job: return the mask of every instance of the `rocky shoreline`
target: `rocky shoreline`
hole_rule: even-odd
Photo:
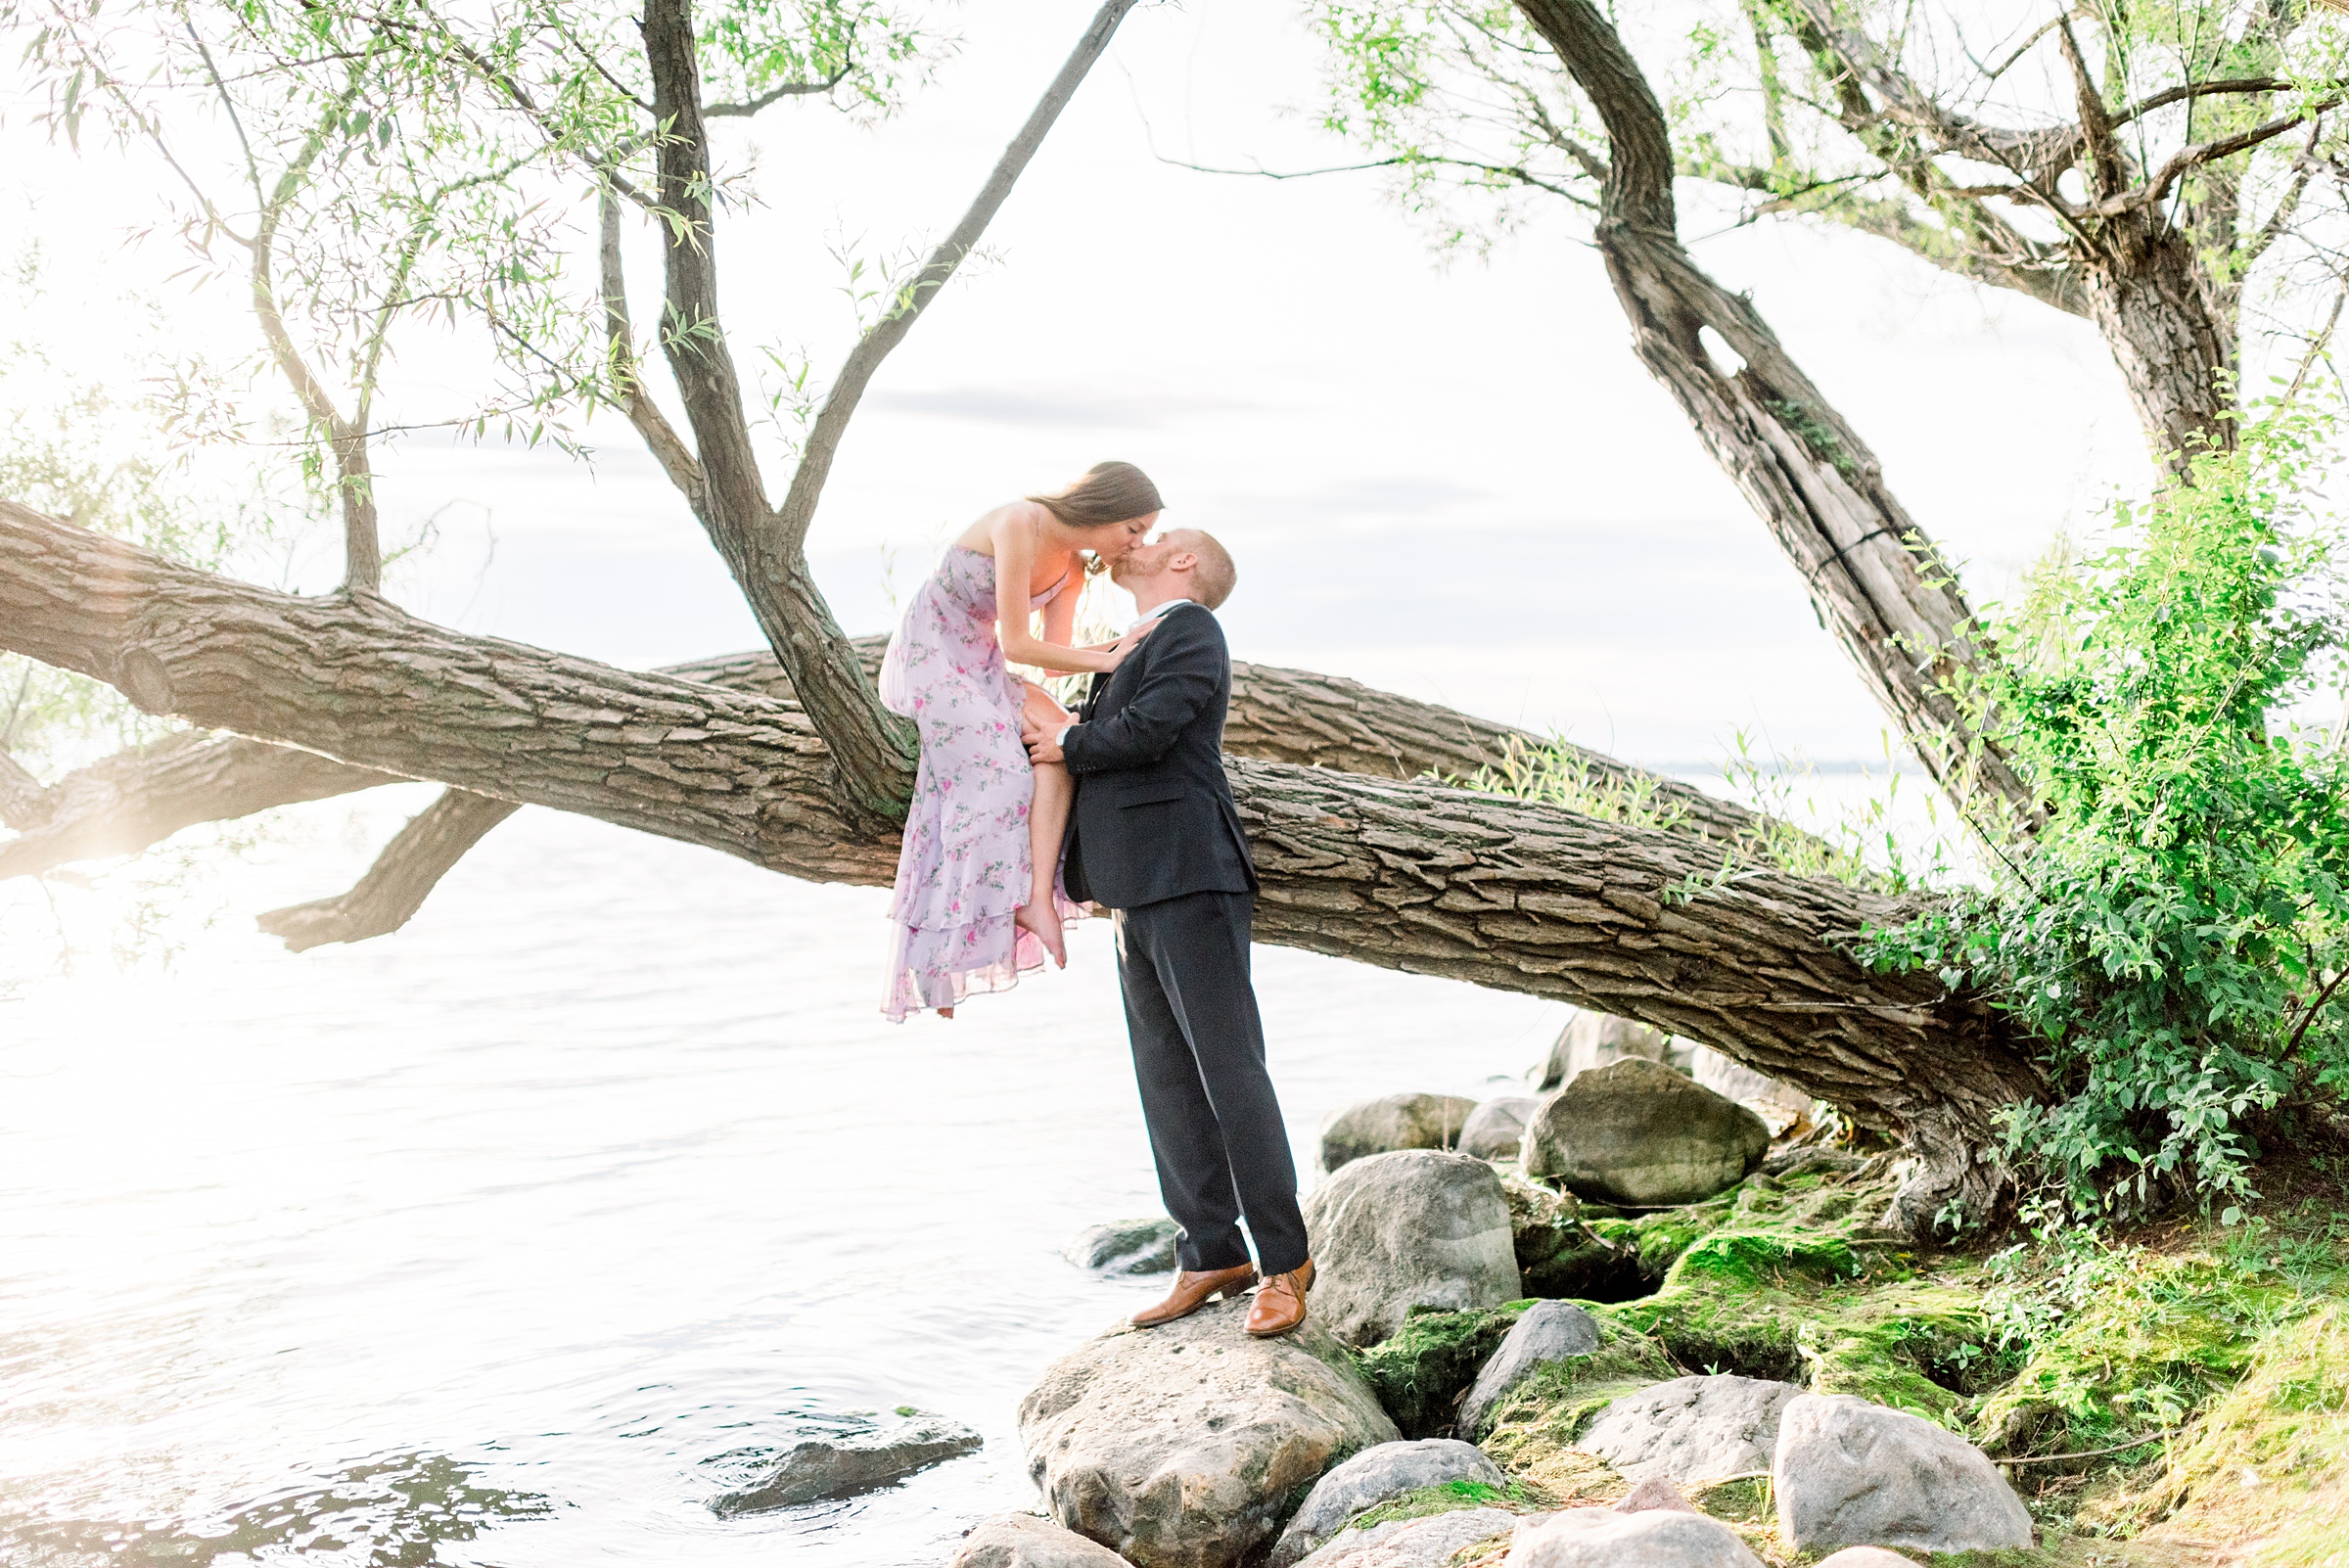
[[[1837,1146],[1774,1085],[1746,1074],[1708,1088],[1684,1043],[1579,1017],[1541,1071],[1542,1093],[1483,1100],[1403,1093],[1344,1108],[1326,1119],[1307,1222],[1319,1270],[1304,1329],[1267,1342],[1241,1333],[1244,1298],[1151,1331],[1116,1325],[1047,1367],[1019,1408],[1019,1438],[1044,1512],[997,1514],[971,1529],[949,1568],[1762,1568],[1763,1563],[1893,1568],[1927,1552],[2022,1552],[2019,1562],[2157,1560],[2059,1553],[2008,1479],[2036,1419],[2015,1394],[2033,1378],[1995,1354],[1973,1265],[1919,1259],[1875,1223],[1901,1176],[1893,1157]],[[831,1469],[857,1491],[965,1452],[962,1429],[902,1410],[903,1466],[892,1470],[889,1430],[795,1459],[739,1506],[774,1506]],[[1067,1249],[1073,1265],[1121,1275],[1172,1268],[1173,1222],[1152,1218],[1092,1227]]]

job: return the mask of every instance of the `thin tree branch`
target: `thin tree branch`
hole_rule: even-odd
[[[2172,186],[2190,169],[2241,153],[2277,137],[2340,105],[2345,100],[2337,95],[2309,106],[2305,111],[2279,117],[2232,135],[2184,148],[2167,161],[2153,178],[2132,190],[2072,209],[2075,217],[2116,217],[2160,202]]]
[[[789,489],[776,516],[778,540],[793,551],[802,548],[846,426],[881,362],[900,343],[939,291],[975,247],[1056,120],[1136,0],[1105,0],[1077,45],[1003,154],[963,217],[916,274],[898,290],[894,304],[857,344],[830,388],[810,429]]]
[[[845,65],[828,79],[784,83],[747,101],[711,103],[703,105],[702,114],[705,118],[753,116],[788,97],[820,95],[831,91],[851,74],[852,67]]]
[[[615,399],[677,489],[699,516],[706,508],[705,480],[701,465],[645,389],[628,308],[621,234],[619,200],[609,188],[599,189],[599,260],[602,303],[605,314],[608,367]]]

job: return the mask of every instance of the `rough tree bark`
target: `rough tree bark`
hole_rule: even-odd
[[[1601,116],[1610,144],[1595,237],[1643,365],[1674,396],[1713,456],[1764,519],[1869,688],[1939,784],[1962,806],[1994,802],[2027,819],[2036,804],[2005,760],[1980,743],[1947,686],[1954,669],[1976,655],[1965,628],[1971,613],[1950,573],[1934,571],[1931,545],[1886,484],[1874,454],[1787,353],[1749,300],[1723,288],[1697,267],[1678,239],[1673,152],[1662,108],[1614,27],[1589,0],[1519,0],[1519,8],[1543,34]],[[1709,327],[1738,363],[1719,365],[1701,337]]]
[[[2238,215],[2231,203],[2205,212],[2168,200],[2180,179],[2307,123],[2339,101],[2302,95],[2286,113],[2239,133],[2186,147],[2153,171],[2136,166],[2067,16],[2051,31],[2073,79],[2077,123],[2029,129],[1992,125],[1951,109],[1898,67],[1894,55],[1853,23],[1840,0],[1790,0],[1787,15],[1837,94],[1837,119],[1871,147],[1880,142],[1891,165],[1929,198],[1953,188],[1922,172],[1938,157],[1953,155],[2005,173],[2005,181],[1962,192],[1976,208],[1986,193],[2050,214],[2064,236],[2055,246],[2028,245],[2028,255],[2003,256],[2017,237],[2001,223],[1982,247],[1958,246],[1955,255],[1993,263],[1993,280],[2047,299],[2046,275],[2058,267],[2076,281],[2065,301],[2085,306],[2114,355],[2146,437],[2157,456],[2234,443],[2231,388],[2238,347],[2231,313],[2235,284],[2275,235],[2235,232]],[[2251,77],[2201,85],[2265,104],[2288,83]],[[2076,166],[2087,184],[2087,199],[2074,203],[2061,194],[2059,178]],[[2176,220],[2181,213],[2217,218],[2196,234]],[[1929,260],[1950,264],[1931,245],[1911,245]],[[2252,29],[2272,28],[2285,13],[2250,21]]]
[[[271,807],[326,798],[398,781],[395,775],[346,765],[324,757],[238,737],[182,732],[75,771],[44,790],[38,787],[6,815],[21,836],[0,843],[0,880],[42,872],[72,861],[138,853],[193,825],[239,818]]]
[[[1257,938],[1365,962],[1547,996],[1652,1023],[1843,1106],[1860,1122],[1909,1141],[1918,1158],[1896,1217],[1920,1231],[1949,1200],[1987,1210],[2002,1178],[1987,1155],[1997,1107],[2044,1088],[1993,1013],[1921,975],[1872,975],[1846,950],[1856,933],[1913,911],[1836,883],[1748,868],[1720,883],[1724,853],[1714,841],[1595,822],[1559,809],[1421,783],[1389,782],[1282,763],[1233,760],[1229,771],[1264,880]],[[633,673],[495,639],[463,636],[417,621],[372,595],[299,599],[217,577],[0,501],[0,648],[110,682],[147,711],[510,802],[549,806],[732,853],[805,879],[881,885],[895,872],[896,845],[855,831],[840,800],[826,748],[798,705],[663,674]]]
[[[189,740],[121,754],[47,788],[18,767],[22,788],[0,807],[0,819],[26,836],[0,846],[0,877],[36,875],[75,860],[137,853],[190,826],[403,780],[371,769],[347,767],[306,752],[228,736],[208,740],[203,766],[178,755]],[[1462,776],[1542,741],[1526,732],[1334,676],[1237,662],[1226,748],[1235,756],[1404,780],[1428,772]],[[342,895],[267,912],[259,923],[295,949],[390,934],[413,916],[435,885],[478,840],[513,812],[513,803],[452,790],[387,846],[364,879]],[[1644,788],[1654,803],[1680,811],[1672,830],[1731,842],[1760,838],[1766,820],[1745,807],[1577,747],[1592,784]],[[796,704],[796,691],[769,650],[758,650],[669,667],[659,672]],[[877,666],[886,638],[861,636],[852,642],[868,670]]]

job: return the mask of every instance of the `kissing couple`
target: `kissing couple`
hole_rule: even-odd
[[[1228,649],[1216,614],[1236,585],[1236,569],[1222,544],[1196,529],[1150,535],[1163,505],[1155,484],[1133,464],[1106,461],[1064,487],[991,509],[964,530],[909,602],[881,666],[883,703],[916,721],[922,752],[889,915],[895,928],[884,1011],[895,1022],[925,1008],[948,1018],[967,993],[1010,990],[1024,971],[1066,961],[1062,924],[1095,904],[1110,910],[1136,1076],[1164,1202],[1178,1225],[1178,1272],[1171,1296],[1131,1320],[1152,1327],[1261,1282],[1245,1323],[1252,1336],[1281,1335],[1304,1321],[1312,1272],[1288,1137],[1268,1074],[1249,957],[1256,875],[1221,759],[1231,682]],[[1138,620],[1112,642],[1073,646],[1078,601],[1088,573],[1102,572],[1133,597]],[[1090,693],[1074,715],[1010,664],[1092,676]]]

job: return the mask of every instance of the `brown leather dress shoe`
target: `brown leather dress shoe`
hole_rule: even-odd
[[[1314,1267],[1310,1260],[1296,1269],[1270,1278],[1258,1290],[1245,1323],[1246,1331],[1254,1337],[1273,1337],[1293,1330],[1305,1320],[1307,1314],[1306,1298],[1313,1278]]]
[[[1253,1265],[1244,1264],[1231,1268],[1208,1271],[1178,1271],[1174,1287],[1167,1298],[1157,1305],[1132,1315],[1129,1322],[1138,1327],[1156,1326],[1192,1314],[1220,1294],[1235,1294],[1256,1282],[1257,1274]]]

